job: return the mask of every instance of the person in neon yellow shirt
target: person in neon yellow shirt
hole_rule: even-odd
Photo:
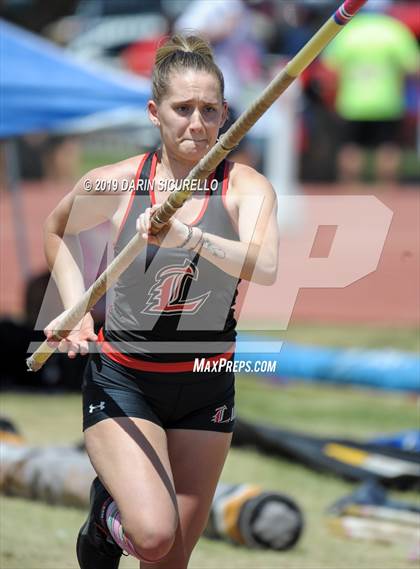
[[[338,156],[338,174],[341,181],[354,181],[359,179],[363,170],[364,150],[373,148],[375,155],[376,177],[381,182],[394,182],[397,176],[400,160],[400,151],[398,145],[399,128],[405,112],[404,81],[406,76],[417,71],[419,64],[419,52],[415,38],[407,27],[392,17],[381,14],[366,13],[358,16],[336,37],[324,53],[323,60],[328,67],[336,71],[338,78],[338,88],[336,98],[336,112],[343,120],[343,143]]]

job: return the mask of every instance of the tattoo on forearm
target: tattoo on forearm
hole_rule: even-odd
[[[209,251],[210,253],[216,257],[221,258],[225,258],[226,254],[224,250],[217,246],[211,243],[209,239],[205,237],[203,240],[203,247]]]

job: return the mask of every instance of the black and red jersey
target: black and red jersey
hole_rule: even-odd
[[[120,352],[119,362],[129,365],[131,361],[139,369],[165,369],[169,363],[184,362],[185,371],[195,357],[209,357],[231,351],[236,335],[235,329],[234,306],[237,293],[238,279],[229,275],[196,253],[176,248],[166,248],[148,244],[120,277],[114,288],[114,298],[101,336],[107,347],[112,346],[113,354]],[[238,240],[238,234],[225,206],[231,162],[223,160],[209,177],[206,184],[200,182],[199,188],[202,205],[200,213],[191,225],[199,227],[202,231],[232,240]],[[136,221],[139,215],[154,203],[153,183],[158,158],[156,150],[144,156],[136,177],[136,191],[132,195],[123,219],[115,245],[115,255],[120,252],[136,232]]]

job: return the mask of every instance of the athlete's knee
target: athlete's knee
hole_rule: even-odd
[[[151,562],[156,562],[166,556],[173,546],[175,539],[175,529],[169,525],[166,527],[163,523],[157,524],[158,523],[144,527],[133,524],[124,528],[125,534],[130,541],[141,559]]]

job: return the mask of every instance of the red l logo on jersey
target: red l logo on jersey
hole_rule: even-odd
[[[161,314],[196,314],[209,296],[211,291],[205,293],[194,298],[187,298],[187,293],[192,280],[197,281],[199,274],[198,268],[188,259],[185,260],[183,265],[172,265],[164,267],[157,272],[155,279],[155,284],[149,289],[147,304],[141,313],[154,315],[158,313]]]

